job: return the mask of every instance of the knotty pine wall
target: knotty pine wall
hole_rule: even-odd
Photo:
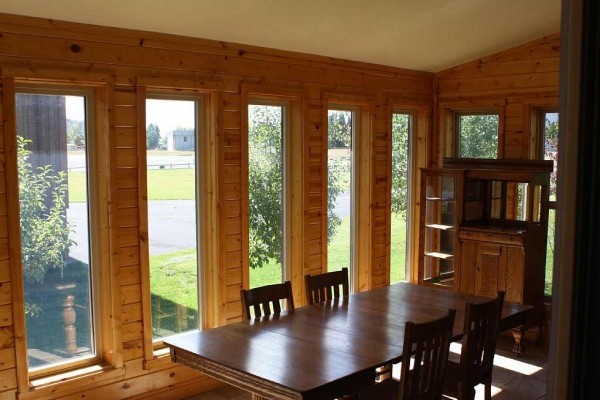
[[[389,248],[389,136],[391,111],[395,106],[418,110],[422,133],[417,142],[426,146],[433,100],[433,74],[219,42],[0,14],[0,71],[2,90],[0,139],[0,335],[0,399],[30,399],[181,398],[213,387],[217,384],[192,370],[172,365],[167,358],[152,358],[151,338],[143,280],[149,274],[144,248],[147,235],[144,202],[145,121],[144,108],[146,93],[159,89],[198,92],[205,95],[209,122],[208,127],[214,134],[213,193],[207,194],[217,207],[212,226],[219,240],[211,246],[212,262],[208,265],[207,326],[212,326],[240,320],[239,292],[244,281],[246,234],[247,221],[242,199],[246,184],[243,176],[245,99],[251,96],[273,97],[299,104],[302,171],[298,174],[301,197],[300,226],[296,228],[296,242],[301,250],[292,273],[295,295],[303,303],[302,280],[305,273],[320,273],[325,269],[326,235],[324,177],[327,101],[355,105],[369,115],[369,159],[374,160],[366,171],[368,187],[360,189],[368,193],[366,236],[373,245],[358,275],[360,290],[388,284],[387,255]],[[14,158],[12,146],[14,131],[14,84],[24,83],[59,83],[96,89],[97,115],[104,115],[96,124],[97,134],[105,136],[108,149],[108,269],[103,278],[111,295],[103,305],[108,328],[106,341],[114,350],[104,355],[112,367],[107,371],[29,390],[27,372],[18,366],[17,354],[24,354],[22,318],[12,318],[23,311],[20,267],[16,261],[18,230],[16,179],[11,163]]]
[[[501,158],[516,158],[525,159],[532,158],[532,152],[535,145],[537,126],[535,119],[535,111],[541,108],[554,107],[558,108],[559,82],[560,35],[557,33],[526,44],[490,55],[437,73],[435,80],[435,98],[437,102],[437,124],[433,132],[438,132],[435,158],[440,162],[445,153],[445,134],[449,130],[447,116],[449,110],[476,110],[497,109],[500,114],[500,130],[499,134],[500,154]]]

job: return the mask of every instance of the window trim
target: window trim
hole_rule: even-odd
[[[146,101],[150,99],[191,101],[195,101],[196,131],[195,149],[196,155],[195,181],[196,185],[196,217],[197,269],[198,289],[197,293],[198,309],[198,331],[212,324],[210,313],[209,288],[214,288],[211,272],[207,266],[211,264],[210,259],[215,256],[214,251],[209,248],[214,241],[210,233],[215,225],[216,207],[215,201],[207,193],[214,183],[207,176],[215,170],[209,167],[213,157],[211,152],[212,146],[208,146],[214,133],[210,123],[207,104],[210,100],[210,94],[202,91],[181,91],[173,89],[169,90],[140,87],[138,91],[139,103],[139,118],[143,121],[138,128],[138,148],[143,149],[138,155],[138,191],[140,234],[147,239],[140,242],[140,261],[141,275],[144,354],[144,368],[148,370],[168,364],[170,360],[166,345],[160,340],[154,340],[152,329],[152,310],[150,284],[149,252],[150,248],[149,244],[147,182],[146,115]]]
[[[328,231],[329,226],[327,204],[329,181],[328,153],[329,149],[328,119],[329,111],[348,111],[352,113],[351,161],[350,204],[350,251],[349,282],[350,292],[354,293],[371,286],[371,275],[366,279],[361,276],[370,272],[370,254],[371,232],[360,228],[364,225],[370,225],[371,214],[369,206],[371,195],[370,180],[370,171],[372,160],[369,159],[370,151],[370,110],[368,105],[358,104],[354,102],[338,101],[334,99],[328,99],[324,104],[323,117],[327,133],[323,135],[324,151],[323,161],[324,165],[323,184],[324,189],[323,214],[323,272],[328,272],[328,258],[329,252]],[[368,187],[368,190],[363,190],[357,193],[358,187]]]
[[[108,223],[108,194],[109,190],[108,173],[110,166],[108,135],[99,134],[104,126],[101,122],[107,118],[107,111],[105,107],[105,86],[80,83],[59,84],[43,81],[33,83],[28,81],[11,78],[5,78],[4,98],[6,115],[13,115],[6,127],[5,145],[7,149],[16,149],[16,97],[18,93],[69,95],[86,97],[86,148],[88,168],[88,206],[90,259],[91,269],[90,274],[91,286],[92,320],[94,336],[95,355],[38,368],[30,369],[28,363],[24,304],[22,300],[24,296],[24,286],[21,256],[20,227],[20,199],[16,151],[7,151],[6,161],[7,192],[15,194],[7,197],[9,236],[14,243],[10,250],[11,276],[19,277],[11,280],[13,316],[17,373],[17,386],[20,392],[29,392],[35,385],[35,381],[41,382],[38,387],[46,387],[59,379],[77,382],[83,376],[81,372],[100,366],[102,371],[121,370],[121,365],[114,355],[114,330],[111,326],[114,322],[109,316],[114,313],[115,304],[111,299],[111,294],[115,289],[115,283],[111,276]]]

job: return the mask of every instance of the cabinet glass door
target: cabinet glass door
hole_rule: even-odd
[[[422,283],[452,287],[454,283],[454,257],[456,245],[457,217],[457,178],[453,176],[441,175],[425,175],[425,218],[423,244],[423,262],[421,274]]]

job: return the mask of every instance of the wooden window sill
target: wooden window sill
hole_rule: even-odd
[[[50,393],[75,391],[78,388],[83,387],[112,379],[122,379],[125,375],[125,367],[116,368],[112,366],[91,365],[38,378],[31,379],[28,391],[20,394],[18,399],[22,400],[44,398]]]
[[[153,358],[145,361],[144,366],[145,370],[151,370],[158,369],[162,368],[171,364],[170,351],[168,347],[161,347],[154,350],[153,354]]]

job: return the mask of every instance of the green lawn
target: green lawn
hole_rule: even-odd
[[[545,283],[545,296],[552,296],[552,288],[553,268],[554,256],[555,214],[555,210],[549,210],[548,233],[548,237],[546,255]]]
[[[187,169],[158,169],[148,170],[147,181],[148,179],[148,200],[187,200],[195,198],[195,185],[191,185],[190,182],[195,182],[195,170],[191,168]],[[86,197],[85,186],[85,173],[78,171],[68,173],[69,202],[80,202],[85,201]]]
[[[391,231],[390,272],[390,283],[395,283],[406,280],[406,219],[398,214],[392,214]]]

